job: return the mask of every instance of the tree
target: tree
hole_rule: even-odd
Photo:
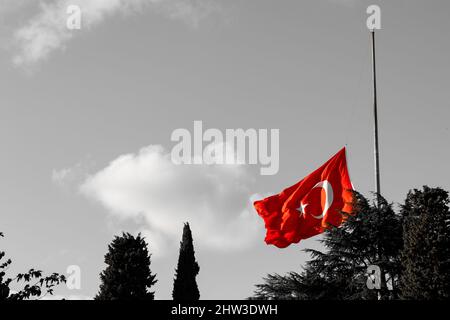
[[[183,230],[182,240],[180,244],[179,258],[174,281],[174,285],[172,295],[174,300],[179,301],[190,301],[199,300],[200,296],[199,290],[196,281],[196,277],[200,269],[198,264],[195,259],[195,251],[194,251],[192,234],[188,223],[185,223]]]
[[[96,295],[95,300],[154,300],[154,292],[148,291],[157,281],[156,276],[151,273],[150,266],[151,262],[150,260],[151,256],[148,251],[147,244],[144,238],[139,234],[136,238],[128,233],[123,233],[122,236],[116,236],[108,247],[108,251],[105,257],[106,269],[100,274],[101,282],[99,293]]]
[[[354,193],[353,210],[354,214],[350,215],[343,213],[346,217],[346,221],[339,227],[331,227],[326,231],[321,241],[325,247],[325,252],[310,249],[304,250],[311,254],[312,259],[306,263],[303,272],[299,273],[292,272],[285,276],[270,275],[265,279],[265,283],[257,286],[254,297],[277,299],[285,299],[289,297],[295,299],[343,299],[381,299],[393,298],[398,294],[399,264],[399,255],[402,245],[402,217],[393,211],[392,206],[382,197],[377,197],[379,204],[371,203],[359,193]],[[377,292],[369,290],[366,285],[367,277],[366,272],[369,265],[378,265],[382,271],[382,288]],[[393,290],[388,290],[386,281],[390,282]],[[290,293],[285,290],[289,287]]]
[[[249,298],[251,300],[274,300],[272,299],[281,300],[304,300],[303,298],[307,299],[302,289],[304,281],[303,274],[299,274],[295,272],[290,272],[284,276],[277,274],[269,274],[263,279],[264,283],[256,285],[256,289],[253,297]]]
[[[11,259],[7,259],[6,261],[2,262],[5,256],[5,252],[0,250],[0,301],[9,300],[24,300],[32,298],[40,299],[41,298],[48,294],[53,295],[54,287],[66,281],[65,276],[57,273],[54,273],[48,276],[43,276],[43,272],[40,270],[31,269],[25,273],[20,273],[12,278],[6,278],[6,271],[12,263]],[[25,283],[24,287],[13,293],[10,287],[14,281],[18,283],[19,282]],[[0,237],[5,236],[0,231]]]
[[[440,188],[430,188],[424,185],[423,190],[415,190],[409,192],[401,211],[405,217],[404,232],[404,248],[401,254],[401,263],[403,270],[401,278],[401,298],[406,299],[425,300],[450,298],[450,238],[448,222],[450,217],[449,204],[449,193]]]

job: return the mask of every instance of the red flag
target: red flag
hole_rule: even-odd
[[[345,218],[341,212],[351,213],[352,192],[353,188],[349,176],[346,161],[346,152],[345,147],[336,154],[319,168],[296,184],[286,189],[279,194],[254,202],[254,206],[260,216],[264,219],[267,232],[265,240],[267,244],[272,244],[283,249],[293,243],[297,243],[302,239],[306,239],[321,233],[331,226],[339,226]]]

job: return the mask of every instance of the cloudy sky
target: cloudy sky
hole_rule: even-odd
[[[317,237],[282,250],[265,245],[263,223],[251,207],[252,201],[268,194],[276,193],[298,181],[346,144],[350,174],[355,187],[368,196],[374,188],[372,149],[371,76],[369,34],[365,24],[367,6],[376,2],[382,8],[382,30],[377,33],[382,192],[390,201],[401,202],[409,189],[426,184],[450,189],[449,119],[450,115],[448,17],[450,5],[446,0],[421,1],[291,0],[222,0],[0,0],[0,143],[3,152],[0,158],[0,229],[6,236],[1,245],[14,261],[11,273],[37,267],[49,272],[64,272],[69,265],[79,265],[82,273],[81,290],[57,289],[60,296],[92,297],[97,291],[107,245],[120,231],[141,232],[147,237],[152,255],[152,270],[157,273],[156,298],[170,298],[183,222],[190,221],[201,270],[198,279],[202,299],[240,299],[250,296],[256,283],[267,273],[299,270],[307,256],[300,250],[320,246]],[[235,128],[280,129],[280,169],[277,175],[261,176],[258,165],[223,166],[193,165],[176,166],[170,161],[171,133],[179,127],[193,132],[193,120],[202,120],[205,128],[231,129]],[[66,8],[73,3],[83,9],[81,30],[68,30]]]

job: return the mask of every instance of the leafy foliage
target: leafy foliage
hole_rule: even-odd
[[[108,251],[105,257],[105,262],[108,266],[100,275],[101,283],[99,292],[94,300],[154,300],[154,292],[149,291],[150,287],[157,283],[156,276],[151,273],[150,266],[151,262],[150,260],[151,256],[148,251],[147,244],[144,238],[139,234],[136,238],[128,233],[123,233],[122,236],[116,236],[108,247]]]
[[[449,204],[449,193],[440,188],[430,188],[424,185],[423,190],[414,189],[408,193],[405,203],[402,207],[402,212],[405,217],[404,232],[404,248],[401,255],[401,262],[403,269],[401,280],[402,298],[407,299],[425,300],[446,299],[450,298],[450,238],[448,222],[450,217]]]
[[[180,249],[173,290],[172,295],[174,300],[181,301],[190,301],[199,300],[200,295],[196,281],[196,277],[200,269],[195,257],[195,251],[194,251],[192,234],[188,223],[184,224],[182,239],[180,245]]]
[[[47,294],[53,295],[54,287],[66,281],[65,276],[57,273],[54,273],[48,276],[43,276],[43,272],[40,270],[31,269],[25,273],[20,273],[12,278],[6,278],[6,272],[12,263],[11,259],[7,259],[6,261],[2,262],[5,256],[5,252],[0,250],[0,301],[5,300],[24,300],[34,298],[40,299]],[[12,292],[10,288],[14,282],[24,282],[24,287],[16,292]],[[0,231],[0,237],[5,236]]]

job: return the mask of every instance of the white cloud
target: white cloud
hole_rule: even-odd
[[[103,22],[106,18],[119,13],[135,13],[150,8],[172,19],[179,19],[195,27],[204,18],[210,14],[219,10],[217,3],[213,0],[57,0],[40,2],[39,12],[30,19],[26,25],[19,28],[14,35],[14,41],[18,48],[18,52],[13,59],[14,65],[24,67],[29,66],[47,58],[51,52],[60,49],[64,49],[67,43],[77,31],[69,30],[66,26],[67,15],[66,10],[69,5],[78,5],[82,11],[82,30],[91,28]]]
[[[72,166],[60,169],[53,169],[51,175],[51,179],[53,183],[63,188],[67,187],[71,189],[78,186],[87,176],[87,172],[89,172],[89,169],[93,167],[95,163],[88,155],[83,160]]]
[[[189,221],[196,243],[209,248],[228,250],[246,248],[256,241],[262,241],[264,234],[264,225],[253,209],[252,185],[253,180],[246,166],[232,165],[173,165],[169,154],[160,146],[150,146],[140,150],[137,154],[128,154],[120,156],[102,170],[91,176],[83,183],[80,189],[83,194],[98,201],[114,215],[124,218],[135,219],[141,216],[145,218],[146,225],[141,230],[149,239],[151,251],[156,255],[162,255],[168,247],[177,244],[180,239],[183,222]]]
[[[52,171],[52,175],[51,177],[53,182],[57,184],[62,185],[68,180],[71,180],[74,174],[72,168],[62,168],[64,169],[56,170],[55,169]]]

